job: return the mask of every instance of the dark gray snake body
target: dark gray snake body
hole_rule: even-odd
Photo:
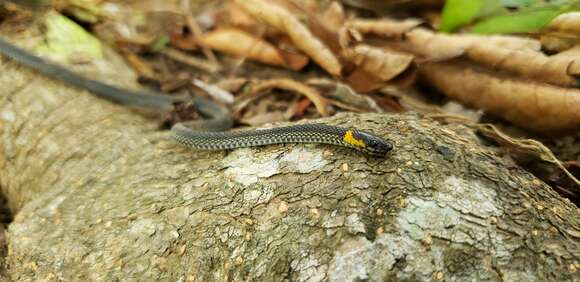
[[[307,124],[258,130],[242,131],[214,132],[230,129],[234,123],[229,110],[209,100],[199,97],[187,99],[149,91],[134,91],[113,86],[96,80],[90,79],[71,71],[64,67],[48,61],[30,53],[0,38],[0,53],[18,62],[53,78],[61,80],[68,84],[87,90],[97,96],[122,105],[166,111],[172,110],[174,103],[185,102],[191,102],[196,110],[205,118],[199,121],[188,122],[187,127],[183,124],[176,124],[172,129],[176,141],[196,150],[220,150],[262,145],[292,143],[319,143],[335,145],[352,148],[376,156],[384,156],[392,149],[392,145],[384,139],[359,130],[321,124]]]

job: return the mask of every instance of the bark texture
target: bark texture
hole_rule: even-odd
[[[155,131],[156,123],[128,110],[43,77],[0,56],[0,186],[16,216],[7,230],[9,273],[13,280],[80,280],[265,281],[295,280],[299,281],[418,280],[566,281],[578,279],[580,244],[580,216],[578,209],[532,175],[506,162],[478,144],[476,137],[463,127],[440,125],[413,115],[343,114],[320,121],[372,131],[392,141],[396,148],[386,160],[373,159],[347,149],[320,145],[288,145],[218,152],[195,152],[177,145],[166,134]]]

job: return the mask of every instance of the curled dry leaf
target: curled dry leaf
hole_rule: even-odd
[[[573,47],[580,44],[580,12],[571,12],[562,14],[554,19],[543,30],[540,39],[545,48],[552,51],[562,51]]]
[[[494,75],[484,70],[475,70],[471,67],[460,63],[435,63],[422,66],[419,70],[423,78],[440,90],[446,95],[469,105],[474,106],[495,114],[524,128],[543,133],[564,133],[580,129],[580,90],[553,86],[545,84],[519,80],[515,78]]]
[[[575,47],[570,49],[553,56],[551,57],[557,60],[565,60],[570,62],[567,66],[567,74],[575,77],[577,81],[579,80],[580,76],[580,44]],[[579,85],[577,82],[577,86]]]
[[[229,92],[223,89],[216,85],[210,84],[198,79],[193,79],[192,84],[206,92],[208,95],[221,102],[228,104],[233,104],[234,100],[234,96]]]
[[[344,24],[345,20],[345,13],[342,5],[337,2],[332,2],[323,12],[320,16],[318,21],[328,30],[334,32],[338,32],[340,28]]]
[[[527,50],[538,51],[540,48],[540,44],[537,40],[519,38],[514,36],[489,36],[467,35],[450,35],[439,33],[423,28],[416,28],[405,34],[405,39],[402,45],[413,52],[431,58],[451,58],[457,56],[463,55],[467,49],[473,46],[482,45],[492,46],[509,50]]]
[[[210,73],[214,73],[221,70],[221,66],[204,59],[200,59],[183,52],[177,49],[171,48],[165,48],[161,53],[174,60],[190,66]]]
[[[348,29],[364,34],[372,34],[378,36],[399,39],[403,39],[398,46],[405,50],[430,58],[449,58],[461,55],[471,46],[481,45],[494,46],[512,50],[526,50],[539,51],[541,47],[539,41],[531,39],[513,36],[504,36],[500,35],[492,36],[468,35],[450,35],[436,32],[430,29],[422,27],[422,22],[415,20],[406,20],[400,21],[388,19],[382,19],[377,21],[367,20],[354,20],[347,23]]]
[[[512,50],[490,45],[473,45],[466,50],[465,55],[473,61],[497,69],[506,70],[531,79],[548,83],[565,86],[577,86],[577,79],[573,76],[579,73],[574,73],[580,65],[580,52],[576,51],[575,56],[547,56],[540,52],[525,50]]]
[[[221,28],[205,34],[198,40],[206,46],[232,56],[251,59],[267,64],[272,65],[282,66],[286,65],[285,61],[276,48],[267,42],[258,38],[257,38],[250,34],[240,30],[229,28]]]
[[[124,52],[126,60],[137,73],[140,77],[144,77],[148,79],[154,78],[155,76],[155,71],[154,71],[152,66],[149,64],[145,62],[138,56],[135,53],[131,52]]]
[[[504,70],[532,79],[558,85],[569,86],[576,86],[576,79],[569,70],[571,66],[575,66],[580,59],[570,56],[563,58],[554,56],[549,57],[539,51],[539,43],[533,40],[510,36],[449,35],[438,33],[428,29],[420,27],[420,22],[412,20],[398,21],[385,19],[379,21],[361,20],[351,21],[346,25],[364,34],[372,34],[387,37],[395,37],[404,38],[396,46],[432,59],[448,59],[462,55],[475,62],[497,69]]]
[[[383,112],[382,108],[378,106],[376,102],[368,96],[360,94],[353,90],[352,88],[345,84],[328,79],[309,79],[307,83],[323,90],[326,96],[328,96],[341,102],[342,103],[336,103],[332,100],[330,101],[334,105],[345,109],[344,105],[349,105],[349,109],[354,109],[355,112]]]
[[[345,24],[345,30],[355,30],[363,34],[372,34],[383,37],[388,38],[398,38],[402,37],[405,33],[415,28],[427,24],[421,20],[415,19],[408,19],[399,21],[389,20],[388,19],[382,20],[372,20],[358,19],[350,21]]]
[[[414,56],[386,49],[374,47],[367,45],[358,45],[354,47],[345,49],[342,52],[343,57],[369,73],[379,78],[383,81],[389,81],[411,67],[414,59]]]
[[[544,30],[550,32],[556,32],[561,33],[572,34],[576,36],[576,37],[580,37],[580,12],[572,12],[566,13],[560,15],[552,20],[547,26]]]
[[[294,92],[303,95],[313,102],[317,110],[321,116],[328,116],[329,114],[327,109],[328,105],[328,101],[315,89],[299,82],[289,79],[281,78],[279,79],[274,79],[259,81],[252,85],[251,88],[246,97],[255,97],[270,90],[275,89],[280,89]]]
[[[336,76],[340,75],[342,67],[339,61],[334,55],[319,39],[315,37],[307,27],[301,23],[299,19],[283,7],[274,3],[262,0],[236,0],[236,4],[240,6],[245,11],[254,17],[264,22],[272,27],[284,32],[290,37],[295,46],[311,57],[317,63],[329,73]]]

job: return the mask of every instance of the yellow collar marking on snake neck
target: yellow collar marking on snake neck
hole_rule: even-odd
[[[344,135],[343,137],[343,141],[348,144],[355,146],[355,147],[364,148],[366,147],[366,145],[363,140],[358,139],[354,137],[353,132],[352,130],[348,130]]]

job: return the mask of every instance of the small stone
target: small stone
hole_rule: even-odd
[[[237,265],[241,265],[243,262],[243,258],[240,256],[238,256],[235,261],[235,262]]]
[[[183,245],[179,247],[177,254],[180,256],[181,256],[185,253],[186,249],[186,245],[184,243]]]
[[[286,202],[282,201],[279,206],[278,209],[279,212],[282,213],[286,213],[288,210],[288,204]]]
[[[421,240],[423,241],[421,241],[423,245],[427,246],[431,246],[433,241],[432,236],[429,234],[428,233],[426,237]]]
[[[408,200],[405,198],[403,198],[399,200],[399,207],[402,208],[406,208],[408,205]]]
[[[444,276],[444,273],[440,271],[439,270],[436,274],[436,279],[439,280],[443,280]]]
[[[383,215],[384,211],[380,208],[379,207],[376,211],[376,214],[379,216]]]
[[[312,213],[314,217],[318,218],[319,216],[320,218],[320,213],[318,209],[314,208],[311,208],[310,211],[310,213]]]
[[[341,166],[341,170],[344,172],[347,172],[349,169],[349,167],[347,163],[343,163]]]

